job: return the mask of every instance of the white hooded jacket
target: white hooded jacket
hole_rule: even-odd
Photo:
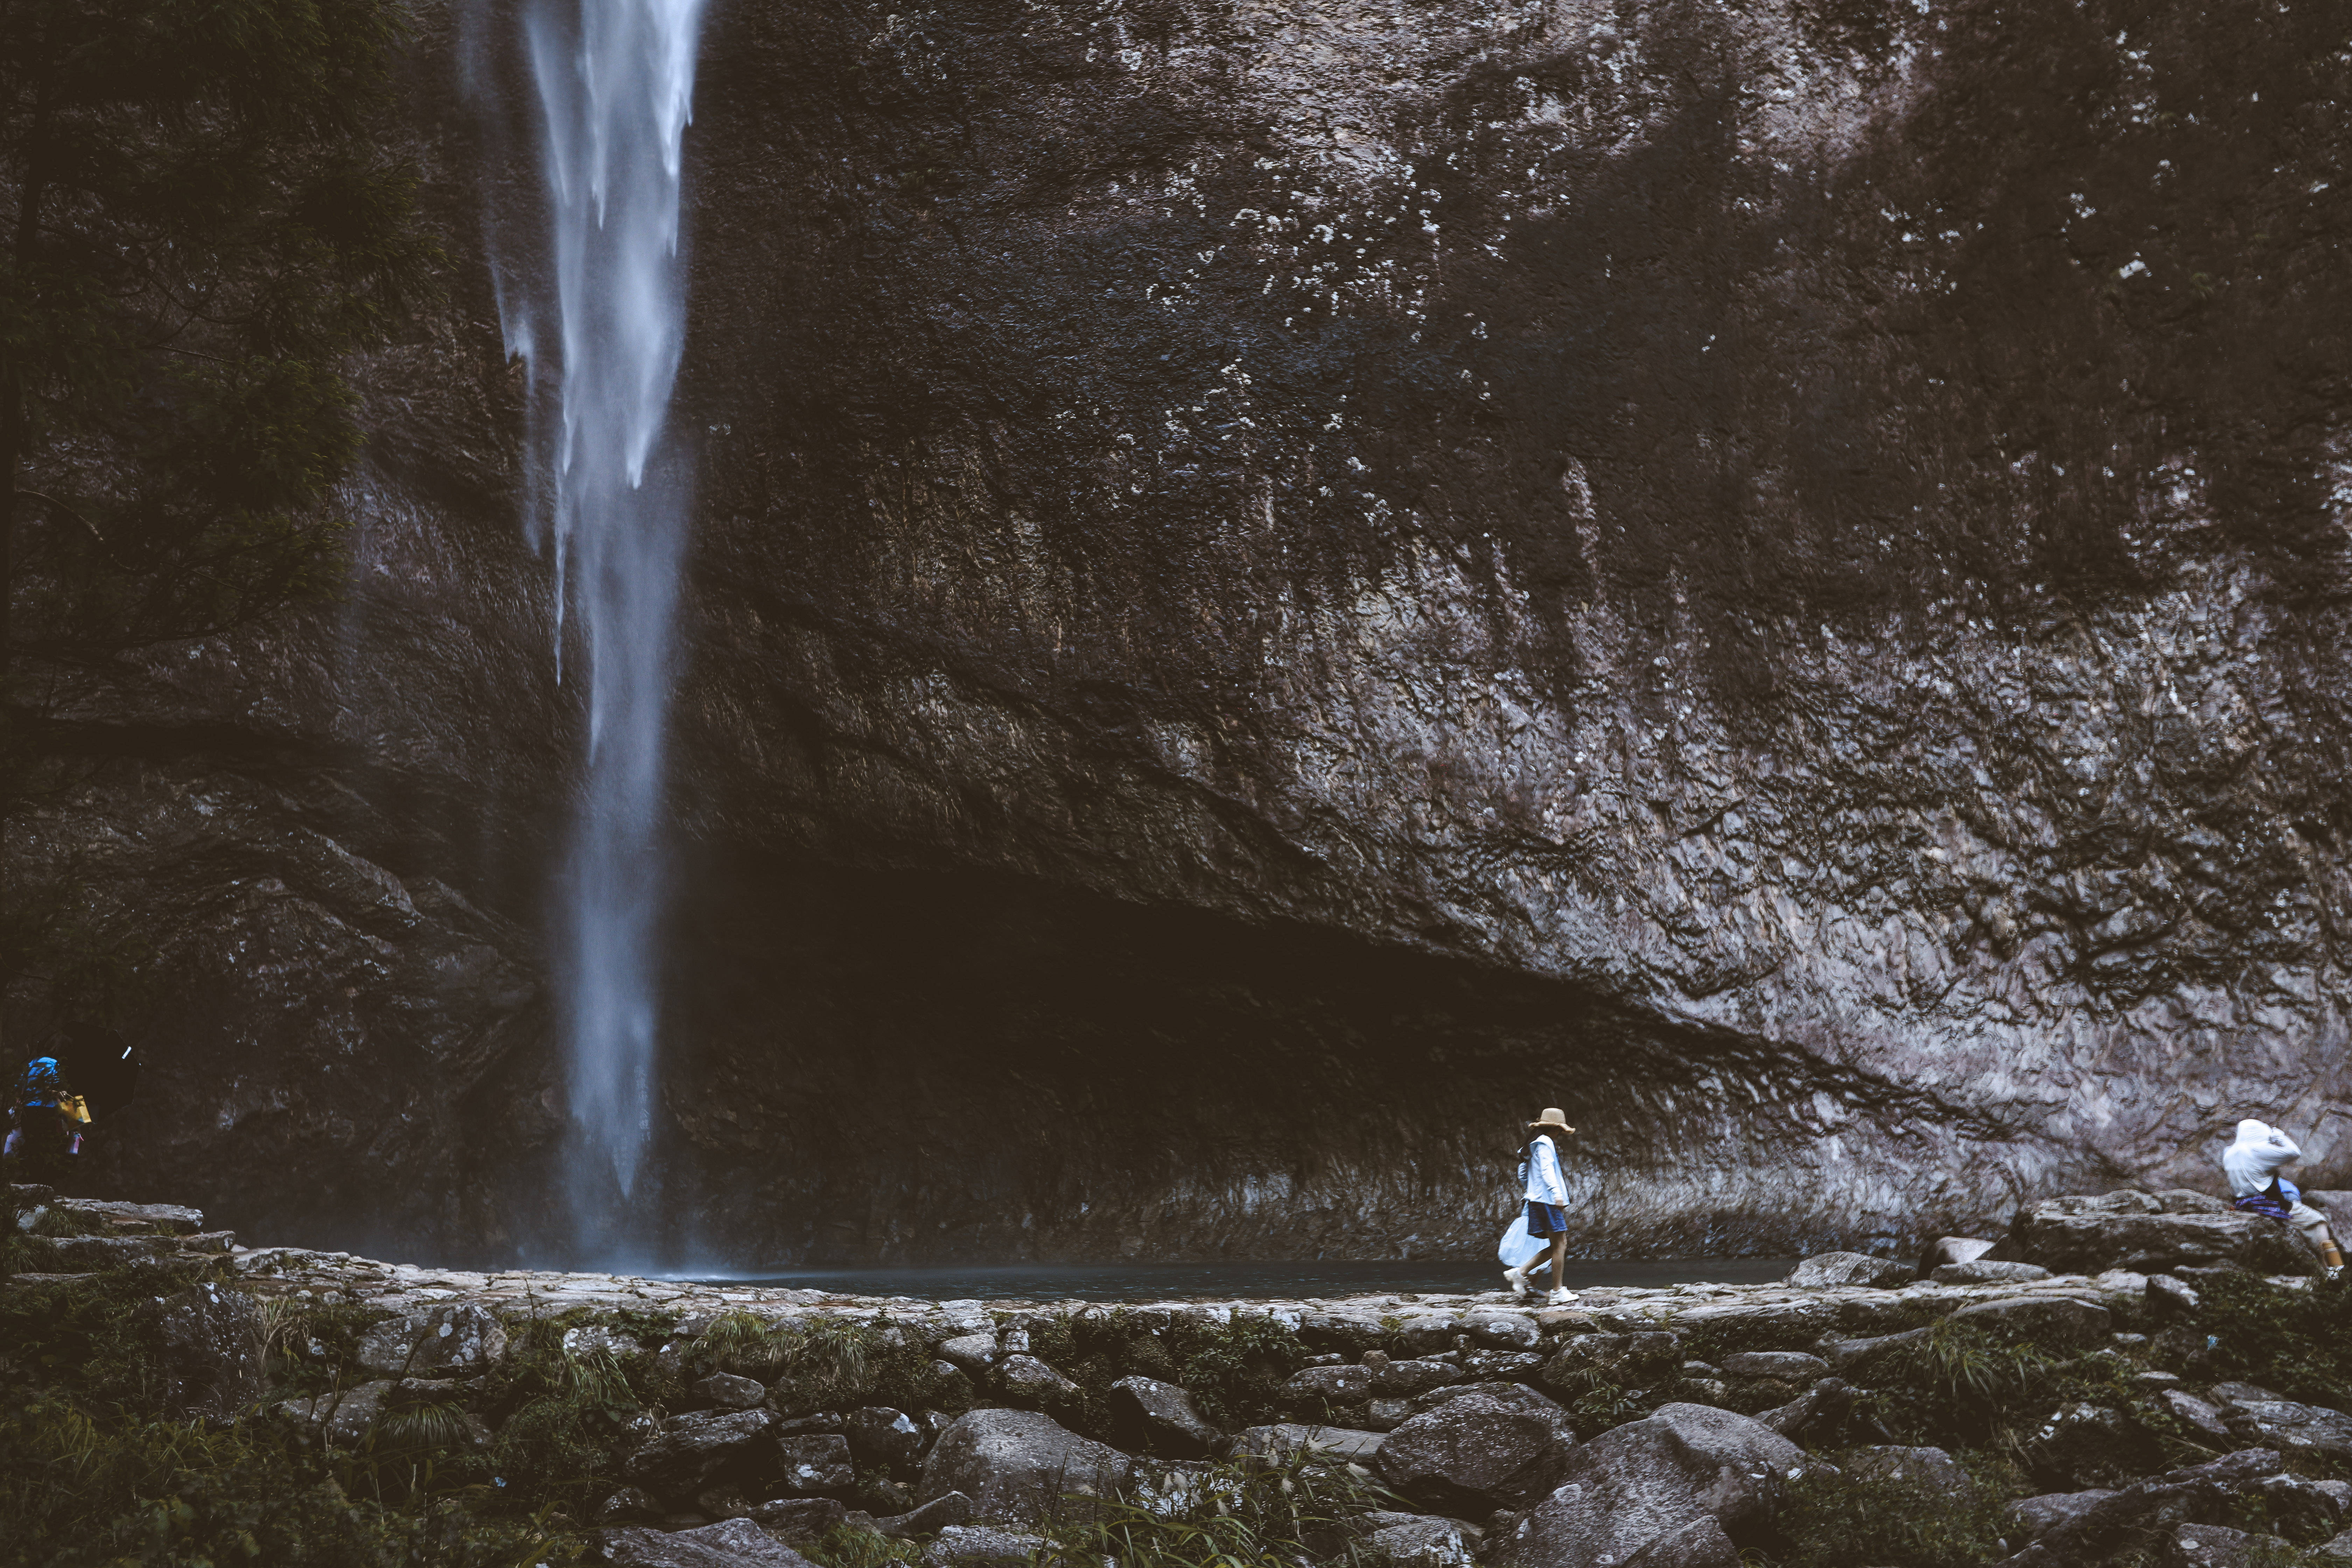
[[[2301,1158],[2297,1145],[2282,1131],[2257,1120],[2248,1119],[2237,1123],[2236,1141],[2225,1152],[2221,1161],[2234,1197],[2241,1197],[2265,1191],[2284,1166]]]

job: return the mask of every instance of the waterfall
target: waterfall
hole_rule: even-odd
[[[490,227],[537,264],[496,268],[509,348],[530,364],[533,495],[525,500],[533,541],[551,551],[558,679],[586,683],[585,773],[558,895],[558,959],[572,1143],[565,1176],[583,1250],[609,1247],[640,1181],[652,1131],[660,1017],[660,933],[666,895],[661,826],[675,608],[684,542],[688,483],[665,426],[686,324],[679,249],[682,139],[689,118],[702,0],[525,0],[522,42],[541,120],[543,245],[514,245],[514,215],[492,212]],[[550,345],[560,353],[550,389],[541,361]]]

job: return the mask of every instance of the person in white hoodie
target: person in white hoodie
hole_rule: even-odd
[[[2284,1167],[2301,1159],[2300,1148],[2282,1131],[2252,1118],[2238,1122],[2235,1142],[2223,1152],[2222,1163],[2236,1208],[2270,1216],[2294,1226],[2320,1255],[2331,1279],[2342,1269],[2344,1259],[2324,1214],[2302,1201],[2300,1190],[2281,1174]]]
[[[1566,1305],[1578,1298],[1563,1285],[1567,1241],[1566,1205],[1568,1198],[1556,1140],[1574,1133],[1559,1108],[1546,1108],[1537,1121],[1527,1124],[1529,1136],[1521,1167],[1528,1232],[1533,1239],[1549,1242],[1552,1285],[1548,1300],[1551,1305]],[[1525,1295],[1528,1288],[1525,1266],[1506,1269],[1506,1279],[1515,1294]]]

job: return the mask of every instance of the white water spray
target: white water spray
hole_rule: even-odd
[[[686,485],[665,439],[667,410],[682,350],[685,315],[679,252],[682,138],[690,112],[702,0],[529,0],[523,35],[542,122],[549,264],[528,288],[499,279],[509,347],[537,364],[537,350],[560,345],[560,378],[551,410],[533,409],[533,470],[552,481],[531,518],[535,542],[551,523],[559,678],[570,616],[587,657],[587,768],[561,900],[562,1008],[573,1144],[570,1184],[586,1247],[612,1237],[618,1215],[596,1211],[637,1184],[651,1133],[659,1021],[659,938],[665,895],[660,829],[675,607],[685,531]],[[554,346],[533,325],[552,321]]]

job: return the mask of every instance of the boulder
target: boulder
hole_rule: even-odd
[[[1951,1495],[1972,1492],[1975,1483],[1965,1468],[1945,1449],[1933,1447],[1874,1446],[1849,1449],[1842,1463],[1853,1476],[1928,1483]]]
[[[2312,1550],[2313,1555],[2319,1558],[2352,1561],[2352,1530],[2345,1530]]]
[[[1465,1372],[1451,1363],[1434,1360],[1371,1360],[1369,1356],[1363,1363],[1306,1367],[1293,1375],[1284,1388],[1285,1397],[1294,1400],[1317,1398],[1347,1404],[1374,1397],[1407,1397],[1442,1384],[1464,1381]]]
[[[157,1337],[164,1407],[179,1418],[231,1419],[266,1396],[261,1312],[256,1300],[242,1290],[209,1282],[190,1287],[142,1310]]]
[[[706,1407],[730,1410],[746,1410],[758,1407],[766,1401],[766,1388],[754,1379],[719,1371],[691,1385],[690,1394]]]
[[[471,1302],[436,1306],[378,1322],[361,1338],[356,1356],[362,1365],[371,1370],[402,1376],[428,1376],[484,1372],[504,1357],[508,1337],[493,1312]]]
[[[1544,1363],[1546,1358],[1538,1352],[1512,1352],[1489,1349],[1475,1349],[1461,1355],[1460,1367],[1464,1377],[1484,1381],[1500,1379],[1512,1380],[1533,1375]]]
[[[1832,1252],[1804,1258],[1787,1277],[1788,1285],[1801,1288],[1868,1287],[1887,1288],[1908,1284],[1916,1273],[1907,1263],[1851,1252]]]
[[[1117,1380],[1109,1388],[1109,1407],[1116,1432],[1132,1446],[1149,1453],[1177,1458],[1204,1458],[1211,1452],[1221,1434],[1200,1412],[1190,1393],[1179,1386],[1138,1375]]]
[[[564,1353],[575,1359],[583,1359],[600,1354],[608,1354],[617,1358],[645,1353],[646,1346],[632,1336],[602,1325],[587,1324],[566,1330],[560,1343]]]
[[[2099,1560],[2123,1543],[2196,1513],[2218,1510],[2262,1478],[2276,1472],[2281,1459],[2275,1450],[2249,1448],[2210,1462],[2137,1480],[2048,1525],[2042,1534],[2001,1562],[1997,1568],[2065,1568]]]
[[[1988,1258],[1979,1258],[1969,1262],[1940,1265],[1932,1271],[1930,1278],[1934,1283],[1948,1285],[2011,1284],[2033,1282],[2051,1278],[2051,1270],[2035,1264],[2000,1261]]]
[[[2352,1513],[2352,1483],[2335,1479],[2315,1479],[2304,1476],[2284,1472],[2262,1479],[2253,1489],[2264,1501],[2264,1521],[2275,1529],[2304,1536],[2333,1535]]]
[[[1078,1385],[1041,1360],[1028,1354],[1015,1352],[1003,1357],[997,1370],[998,1384],[1007,1397],[1053,1403],[1073,1397],[1080,1393]]]
[[[1442,1352],[1455,1348],[1455,1342],[1464,1332],[1463,1326],[1453,1313],[1444,1311],[1419,1311],[1404,1315],[1399,1325],[1388,1337],[1388,1342],[1414,1358]]]
[[[1541,1331],[1532,1317],[1525,1313],[1496,1310],[1474,1310],[1463,1318],[1461,1328],[1477,1343],[1496,1350],[1525,1352],[1535,1351],[1541,1338]]]
[[[1834,1371],[1842,1374],[1864,1375],[1891,1353],[1926,1339],[1930,1331],[1924,1327],[1889,1334],[1860,1339],[1822,1342],[1817,1348]]]
[[[1033,1554],[1049,1544],[1043,1536],[978,1525],[956,1525],[943,1528],[924,1551],[922,1558],[925,1568],[950,1568],[961,1564],[997,1563],[1024,1565],[1029,1563]]]
[[[884,1468],[910,1465],[920,1456],[924,1439],[922,1430],[911,1417],[900,1410],[887,1407],[866,1407],[852,1412],[843,1422],[843,1433],[856,1459],[867,1465]]]
[[[1570,1336],[1538,1374],[1538,1381],[1554,1388],[1571,1389],[1596,1376],[1622,1384],[1645,1382],[1666,1375],[1680,1361],[1678,1338],[1670,1332],[1654,1331],[1632,1333],[1581,1333]]]
[[[661,1431],[625,1458],[621,1469],[627,1479],[659,1494],[689,1496],[700,1490],[723,1467],[748,1460],[769,1436],[777,1417],[766,1410],[689,1414],[665,1422]]]
[[[300,1423],[330,1447],[351,1447],[360,1445],[374,1424],[385,1397],[394,1386],[393,1380],[383,1380],[280,1403],[276,1409]]]
[[[837,1412],[815,1411],[779,1420],[773,1429],[780,1437],[802,1434],[821,1433],[841,1434],[844,1430],[846,1419]]]
[[[1360,1555],[1372,1563],[1392,1564],[1396,1568],[1473,1568],[1474,1544],[1461,1521],[1445,1517],[1381,1514],[1371,1516],[1380,1522],[1360,1541]]]
[[[2337,1458],[2352,1458],[2352,1418],[2333,1409],[2278,1399],[2235,1399],[2229,1403],[2222,1418],[2229,1433],[2240,1442],[2275,1447],[2289,1455],[2324,1455]]]
[[[605,1525],[646,1521],[659,1517],[660,1504],[649,1494],[636,1487],[624,1487],[607,1498],[594,1510],[593,1519],[596,1523]]]
[[[2156,1396],[2162,1405],[2202,1440],[2216,1444],[2225,1444],[2232,1439],[2219,1408],[2181,1390],[2161,1388]]]
[[[2041,1265],[2058,1273],[2095,1274],[2119,1268],[2148,1274],[2186,1266],[2237,1265],[2260,1272],[2305,1271],[2310,1257],[2281,1223],[2230,1208],[2188,1212],[2166,1206],[2168,1202],[2141,1192],[2123,1192],[2098,1198],[2065,1197],[2047,1200],[2020,1213],[1997,1250],[2001,1258]]]
[[[1301,1454],[1311,1461],[1371,1463],[1387,1437],[1381,1433],[1317,1425],[1284,1423],[1248,1428],[1234,1436],[1232,1454],[1281,1463]]]
[[[925,1504],[957,1490],[970,1497],[980,1519],[1036,1521],[1060,1513],[1066,1495],[1106,1495],[1125,1483],[1132,1473],[1132,1461],[1114,1448],[1074,1435],[1043,1414],[1020,1410],[989,1409],[971,1412],[955,1422],[938,1440],[923,1467],[919,1494]]]
[[[1728,1376],[1745,1378],[1766,1378],[1807,1384],[1832,1371],[1829,1364],[1822,1357],[1801,1352],[1785,1351],[1743,1352],[1726,1357],[1721,1370]]]
[[[1781,1347],[1808,1343],[1836,1327],[1843,1314],[1840,1300],[1816,1298],[1773,1301],[1736,1297],[1683,1308],[1675,1312],[1673,1327],[1679,1333],[1704,1329],[1726,1343],[1759,1347],[1775,1342]]]
[[[2020,1296],[1974,1303],[1950,1313],[1949,1321],[1969,1324],[2006,1335],[2033,1340],[2043,1343],[2089,1349],[2105,1342],[2112,1329],[2111,1315],[2105,1308],[2064,1296]]]
[[[937,1345],[938,1356],[962,1372],[976,1375],[984,1371],[998,1359],[997,1337],[992,1332],[976,1332],[951,1337]]]
[[[950,1492],[911,1510],[876,1521],[878,1532],[892,1539],[908,1540],[934,1533],[948,1527],[968,1523],[973,1516],[974,1507],[971,1499],[960,1492]]]
[[[788,1496],[809,1496],[845,1491],[854,1486],[856,1480],[849,1441],[843,1436],[808,1434],[781,1438],[778,1444],[782,1476],[777,1489]]]
[[[1759,1413],[1756,1419],[1770,1430],[1793,1440],[1804,1442],[1824,1441],[1842,1433],[1857,1400],[1857,1391],[1839,1377],[1819,1379],[1805,1394],[1790,1403]]]
[[[2095,1504],[2116,1494],[2111,1489],[2095,1489],[2044,1494],[2020,1500],[2010,1504],[2007,1512],[2017,1533],[2028,1542],[2038,1538],[2051,1531],[2084,1516]]]
[[[54,1199],[54,1205],[60,1213],[107,1227],[100,1234],[191,1237],[203,1231],[203,1212],[197,1208],[164,1204],[147,1204],[67,1197]]]
[[[752,1507],[748,1516],[772,1533],[790,1542],[816,1542],[846,1520],[850,1511],[845,1503],[835,1498],[814,1497],[771,1500]]]
[[[159,1236],[131,1235],[127,1236],[80,1236],[37,1239],[38,1253],[58,1268],[71,1270],[99,1270],[128,1267],[143,1259],[167,1257],[179,1250],[174,1237]]]
[[[1995,1240],[1956,1237],[1943,1237],[1930,1246],[1923,1260],[1922,1268],[1927,1271],[1946,1264],[1962,1264],[1974,1261],[1984,1257],[1997,1246]]]
[[[2160,1561],[2168,1568],[2268,1568],[2272,1564],[2291,1561],[2285,1543],[2275,1537],[2254,1534],[2225,1526],[2185,1523],[2175,1526],[2166,1542]]]
[[[1496,1554],[1504,1568],[1586,1568],[1601,1563],[1731,1564],[1738,1561],[1735,1548],[1767,1525],[1780,1485],[1804,1463],[1803,1450],[1753,1419],[1711,1407],[1669,1403],[1649,1417],[1606,1432],[1570,1453],[1559,1488],[1528,1512]]]
[[[638,1526],[602,1529],[591,1533],[587,1561],[617,1568],[814,1568],[805,1558],[769,1536],[758,1524],[748,1519],[737,1519],[671,1533]]]
[[[1575,1443],[1572,1430],[1561,1407],[1530,1390],[1515,1389],[1511,1394],[1478,1394],[1454,1398],[1402,1424],[1389,1434],[1378,1451],[1378,1471],[1404,1498],[1431,1510],[1482,1517],[1497,1508],[1524,1508],[1554,1489]]]
[[[2147,1277],[2146,1293],[2151,1305],[2185,1313],[2195,1312],[2200,1305],[2201,1299],[2197,1289],[2183,1280],[2167,1274],[2157,1274]]]
[[[2017,1456],[2030,1472],[2053,1490],[2117,1489],[2162,1464],[2164,1452],[2151,1435],[2115,1407],[2079,1401],[2054,1409],[2020,1447]]]

